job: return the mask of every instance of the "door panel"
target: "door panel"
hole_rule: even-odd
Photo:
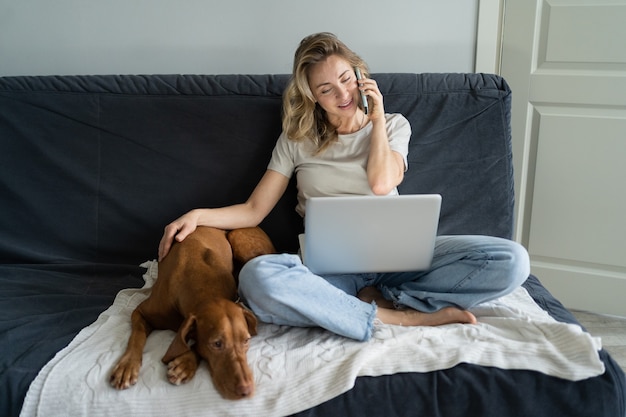
[[[549,17],[546,29],[547,48],[546,57],[546,62],[580,63],[614,63],[626,61],[626,51],[624,45],[623,31],[622,27],[626,21],[626,7],[621,3],[598,5],[592,1],[581,2],[577,5],[570,1],[566,2],[553,1],[545,4],[545,11]]]
[[[624,161],[626,154],[626,141],[623,136],[626,131],[626,112],[619,118],[610,118],[597,115],[603,111],[596,109],[573,110],[566,108],[546,108],[538,106],[537,110],[540,118],[533,199],[529,238],[529,249],[532,255],[554,258],[554,261],[602,264],[626,267],[626,254],[623,247],[626,237],[626,194],[625,190],[626,168]]]

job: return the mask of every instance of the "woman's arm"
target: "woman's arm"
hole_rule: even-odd
[[[368,96],[371,104],[370,107],[369,117],[373,127],[367,169],[367,174],[369,185],[375,195],[387,195],[403,180],[405,168],[402,155],[392,150],[389,145],[389,138],[387,134],[386,121],[383,102],[383,97],[375,81],[371,79],[365,79],[360,81],[359,89]]]
[[[289,183],[289,178],[273,170],[267,170],[246,202],[230,206],[213,209],[195,209],[190,211],[166,226],[159,245],[158,254],[160,260],[166,256],[175,240],[179,242],[183,240],[199,226],[209,226],[229,230],[257,226],[270,212],[284,193]]]
[[[368,160],[367,173],[369,185],[375,195],[388,195],[394,188],[400,184],[404,176],[404,161],[401,155],[397,152],[390,149],[389,142],[386,130],[385,121],[378,123],[374,123],[371,140],[371,146]]]

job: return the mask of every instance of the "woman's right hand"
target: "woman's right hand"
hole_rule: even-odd
[[[200,210],[196,209],[190,211],[166,226],[158,248],[158,260],[161,261],[169,252],[175,240],[179,242],[183,241],[188,235],[195,231],[198,225],[198,220],[200,216]]]

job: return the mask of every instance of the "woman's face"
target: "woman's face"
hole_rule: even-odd
[[[353,117],[358,108],[359,98],[359,91],[354,70],[346,60],[336,55],[331,55],[325,60],[311,67],[308,78],[309,86],[315,98],[319,104],[326,112],[330,121],[335,117],[341,118]]]

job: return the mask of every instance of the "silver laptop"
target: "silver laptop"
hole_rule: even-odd
[[[441,205],[441,196],[437,194],[422,195],[321,197],[311,198],[307,201],[305,220],[305,234],[300,236],[300,244],[303,263],[313,272],[317,274],[412,271],[427,270],[430,266],[432,261]]]

